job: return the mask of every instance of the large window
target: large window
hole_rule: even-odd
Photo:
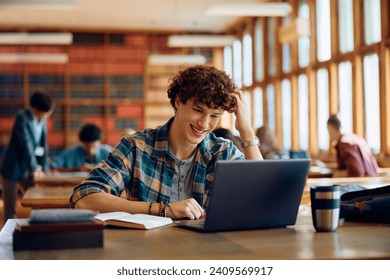
[[[328,75],[328,71],[325,69],[319,69],[317,73],[317,104],[318,132],[317,130],[318,136],[318,143],[320,150],[328,150],[329,146],[329,135],[327,129],[327,120],[329,117],[329,96]]]
[[[288,150],[291,149],[291,84],[289,80],[285,79],[282,82],[282,122],[283,138],[282,136],[283,142],[283,147]]]
[[[330,21],[330,0],[316,0],[316,25],[317,33],[316,31],[317,37],[317,59],[320,61],[325,61],[330,59],[331,55],[331,44]]]
[[[254,101],[253,99],[254,105],[254,128],[257,128],[263,126],[263,93],[261,88],[260,87],[256,87],[254,90]]]
[[[262,22],[260,18],[256,20],[254,37],[255,51],[255,80],[258,81],[262,81],[264,78],[264,35]]]
[[[243,73],[243,84],[246,86],[250,86],[252,83],[252,38],[247,29],[244,33],[243,38],[243,68],[244,66]]]
[[[338,84],[339,92],[339,118],[341,122],[342,126],[342,131],[345,133],[352,133],[353,129],[352,116],[353,116],[352,107],[352,68],[351,63],[348,61],[339,64],[338,71],[338,76],[339,86]]]
[[[368,44],[372,44],[380,41],[381,39],[381,13],[380,0],[364,0],[364,29],[365,43]]]
[[[268,34],[267,38],[268,44],[268,73],[270,76],[274,76],[276,72],[275,57],[275,44],[276,46],[275,38],[276,30],[275,23],[275,19],[271,17],[267,19],[268,25]]]
[[[274,87],[272,84],[268,84],[270,85],[267,85],[267,100],[268,118],[268,126],[274,133],[275,131],[275,96]]]
[[[233,74],[234,80],[237,86],[237,87],[241,88],[242,86],[242,46],[240,41],[239,40],[235,40],[233,44]]]
[[[380,148],[380,115],[379,92],[379,63],[377,54],[373,54],[364,57],[364,80],[365,122],[365,137],[369,145],[375,153],[379,152]]]
[[[308,90],[308,80],[307,75],[301,74],[298,78],[298,87],[299,91],[298,101],[299,135],[299,144],[300,148],[304,150],[308,150],[309,146],[309,108],[308,97],[309,99]]]
[[[226,46],[224,49],[224,69],[229,76],[233,77],[233,58],[232,49],[230,46]]]
[[[310,61],[310,38],[307,36],[300,36],[298,40],[298,62],[300,67],[304,67],[308,65]],[[300,18],[309,20],[310,16],[309,7],[305,0],[299,0],[298,16]]]
[[[290,57],[290,46],[288,43],[284,43],[282,46],[282,70],[285,74],[286,73],[290,72],[291,68]],[[282,21],[284,26],[289,25],[291,22],[291,18],[287,16],[285,17],[284,17]]]
[[[353,17],[353,7],[352,0],[339,0],[338,3],[339,12],[338,10],[339,20],[339,48],[341,53],[345,53],[353,51],[354,47],[354,40]]]

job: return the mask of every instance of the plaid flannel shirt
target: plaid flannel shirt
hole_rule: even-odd
[[[174,158],[169,150],[168,139],[168,130],[173,118],[165,124],[155,129],[145,129],[144,131],[125,136],[121,140],[102,163],[97,166],[82,183],[77,186],[70,198],[71,208],[82,197],[89,194],[99,192],[106,192],[120,197],[122,192],[126,191],[127,199],[131,200],[157,202],[169,202],[173,177],[175,172],[174,163]],[[215,164],[217,160],[244,160],[244,155],[233,145],[232,141],[217,137],[211,132],[198,145],[194,160],[194,171],[192,183],[192,189],[193,197],[204,209],[208,202],[208,196],[214,177]]]

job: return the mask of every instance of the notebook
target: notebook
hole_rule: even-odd
[[[184,220],[176,222],[178,226],[190,229],[207,232],[284,227],[295,224],[303,191],[310,165],[310,159],[287,159],[283,160],[257,160],[235,161],[217,161],[214,180],[210,195],[205,219],[195,220]]]

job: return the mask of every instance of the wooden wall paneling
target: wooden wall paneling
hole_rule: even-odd
[[[382,60],[380,60],[380,78],[381,90],[383,93],[383,102],[381,102],[381,125],[382,123],[381,132],[381,136],[382,141],[381,145],[383,153],[387,156],[390,155],[390,78],[389,80],[390,74],[390,48],[386,48],[383,45],[381,54]]]
[[[338,91],[339,93],[338,86],[338,64],[332,61],[329,65],[329,111],[329,115],[338,113],[339,111],[339,106]]]

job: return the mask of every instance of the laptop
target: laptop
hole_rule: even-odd
[[[197,220],[183,220],[176,223],[179,227],[206,232],[258,229],[284,227],[295,224],[302,195],[310,165],[310,159],[287,159],[283,160],[271,160],[217,161],[213,185],[210,191],[209,200],[205,218]]]

